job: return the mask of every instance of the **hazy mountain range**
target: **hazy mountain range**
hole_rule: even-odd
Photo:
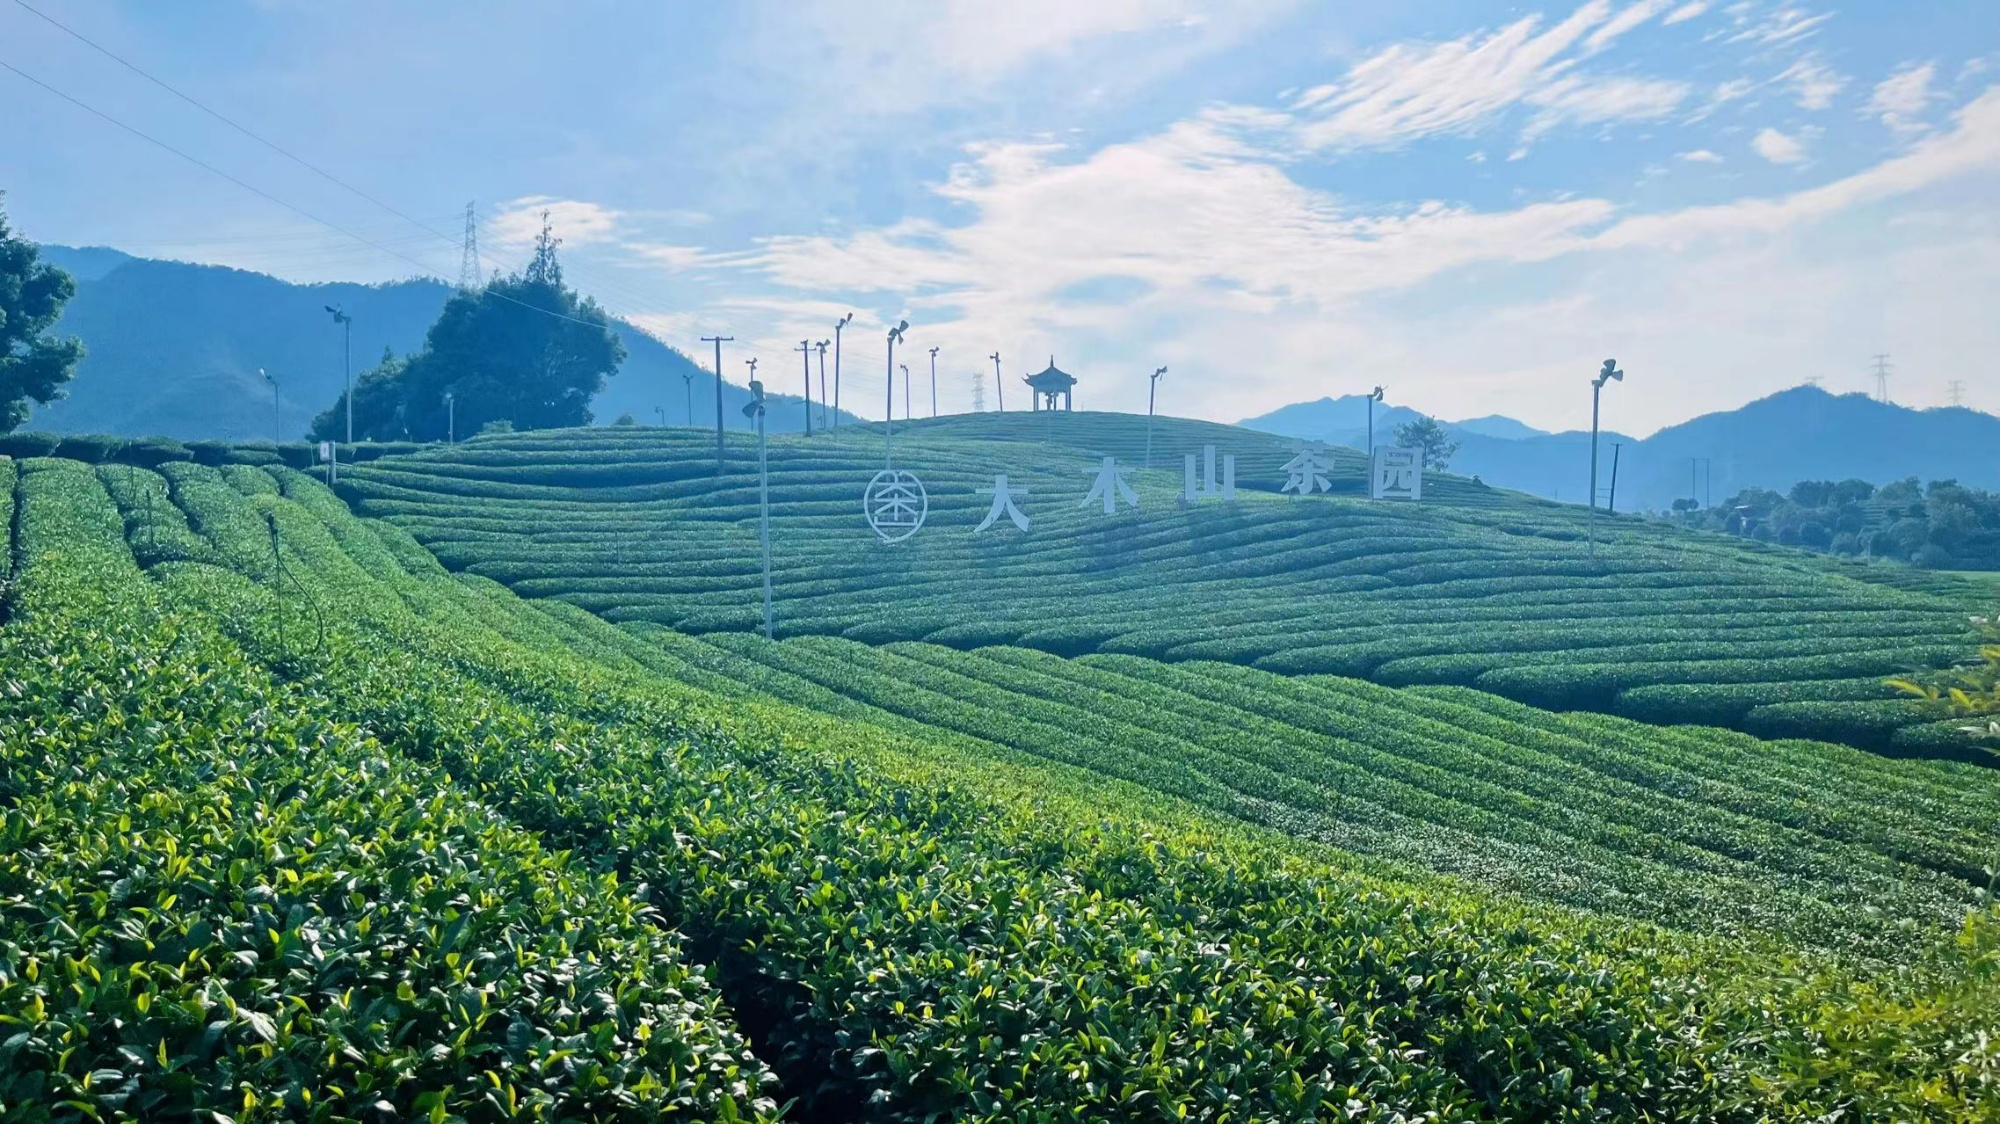
[[[334,403],[343,387],[342,336],[324,306],[340,306],[353,317],[352,354],[355,374],[377,363],[386,347],[401,355],[416,351],[452,289],[431,278],[383,285],[335,284],[297,285],[266,275],[223,267],[137,258],[109,248],[43,245],[41,256],[75,275],[78,289],[54,331],[82,338],[88,350],[64,399],[35,410],[26,428],[50,431],[169,436],[184,439],[269,440],[274,431],[271,389],[257,374],[261,367],[280,383],[277,429],[286,440],[298,439],[316,414]],[[601,424],[628,413],[642,423],[666,422],[682,425],[691,410],[696,423],[715,417],[715,378],[686,356],[623,322],[613,323],[629,355],[591,406]],[[796,431],[804,422],[800,397],[772,393],[768,422],[773,431]],[[740,412],[748,390],[724,383],[724,417],[730,427],[749,425]]]
[[[1729,410],[1703,415],[1639,440],[1607,429],[1601,433],[1599,498],[1609,500],[1614,456],[1617,470],[1617,507],[1627,510],[1668,507],[1674,499],[1690,496],[1718,504],[1747,486],[1785,491],[1798,480],[1861,478],[1877,485],[1913,476],[1924,482],[1946,478],[1982,488],[2000,488],[2000,417],[1964,408],[1911,409],[1874,400],[1863,394],[1832,395],[1813,386],[1800,386]],[[1582,503],[1589,489],[1589,432],[1548,433],[1501,416],[1443,423],[1461,445],[1450,469],[1491,484]],[[1238,423],[1262,431],[1359,447],[1366,445],[1367,400],[1359,395],[1296,404]],[[1420,417],[1413,409],[1378,404],[1374,412],[1377,443],[1391,442],[1395,426]]]
[[[378,361],[385,347],[402,355],[417,350],[451,289],[429,278],[382,285],[297,285],[266,275],[221,267],[137,258],[109,248],[46,246],[43,255],[78,278],[78,290],[56,330],[81,337],[89,350],[65,399],[34,411],[29,429],[235,440],[268,440],[274,432],[271,391],[256,373],[262,367],[280,381],[278,430],[288,441],[302,434],[312,416],[334,402],[342,386],[342,336],[323,306],[340,306],[354,318],[353,358],[356,373]],[[2000,417],[1960,408],[1917,410],[1800,386],[1731,410],[1705,415],[1641,439],[1604,431],[1599,494],[1608,497],[1615,455],[1620,509],[1662,508],[1689,494],[1716,504],[1752,484],[1784,491],[1797,480],[1859,478],[1880,484],[1910,476],[2000,488]],[[1450,469],[1500,486],[1580,503],[1588,490],[1588,433],[1541,431],[1509,417],[1492,415],[1444,423],[1461,445]],[[714,418],[714,379],[699,363],[630,326],[616,324],[629,356],[592,405],[600,425],[628,413],[641,422],[703,423]],[[1367,400],[1352,396],[1293,404],[1238,423],[1262,431],[1359,447],[1367,445]],[[1376,441],[1390,442],[1395,427],[1422,416],[1407,407],[1379,403],[1374,410]],[[773,394],[772,430],[797,431],[803,421],[799,397]],[[724,417],[731,427],[744,426],[745,388],[724,383]]]

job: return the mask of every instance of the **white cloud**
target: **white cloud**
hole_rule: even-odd
[[[1803,109],[1816,111],[1828,108],[1847,82],[1847,78],[1827,66],[1815,56],[1810,55],[1796,61],[1779,76],[1778,81],[1791,85],[1796,103]]]
[[[1926,63],[1921,65],[1906,65],[1873,88],[1867,111],[1895,130],[1906,132],[1922,131],[1928,127],[1920,118],[1938,94],[1930,88],[1935,75],[1934,64]]]
[[[486,224],[487,239],[498,248],[516,250],[532,244],[541,230],[545,211],[554,235],[567,247],[573,248],[613,241],[618,237],[622,213],[595,203],[538,195],[519,198],[503,204]]]
[[[1705,13],[1710,5],[1704,0],[1690,0],[1667,14],[1662,21],[1663,25],[1670,26],[1696,18]]]
[[[1594,53],[1604,50],[1619,37],[1665,10],[1672,0],[1635,0],[1591,34],[1585,42],[1584,47],[1587,52]]]
[[[1531,136],[1565,122],[1590,123],[1661,117],[1680,103],[1689,91],[1684,83],[1642,78],[1590,76],[1575,71],[1578,58],[1601,50],[1666,7],[1656,0],[1639,0],[1616,12],[1607,0],[1590,0],[1565,19],[1544,29],[1541,16],[1528,16],[1498,29],[1439,43],[1394,45],[1358,62],[1338,82],[1306,90],[1291,105],[1302,118],[1296,138],[1306,150],[1392,146],[1429,135],[1473,133],[1511,107],[1524,102],[1540,110],[1529,127]]]
[[[1760,156],[1771,163],[1783,165],[1796,165],[1804,162],[1806,156],[1803,142],[1797,138],[1766,126],[1753,139],[1750,146]]]
[[[1732,42],[1745,42],[1765,46],[1782,46],[1792,44],[1814,35],[1832,17],[1831,13],[1814,13],[1796,5],[1782,5],[1760,19],[1751,19],[1752,5],[1745,3],[1733,6],[1730,10],[1735,17],[1739,29],[1728,39]]]
[[[1719,164],[1724,162],[1724,158],[1718,154],[1708,149],[1697,149],[1678,153],[1676,158],[1684,162],[1696,163]]]
[[[1690,90],[1684,82],[1627,78],[1593,79],[1567,74],[1528,94],[1524,100],[1542,110],[1530,123],[1525,134],[1532,139],[1563,123],[1587,124],[1631,120],[1654,120],[1668,116],[1684,102]]]

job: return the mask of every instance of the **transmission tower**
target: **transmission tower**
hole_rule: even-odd
[[[1877,400],[1885,404],[1890,401],[1887,388],[1889,378],[1893,369],[1888,353],[1880,353],[1872,356],[1875,366],[1873,373],[1877,383]]]
[[[1948,380],[1947,388],[1951,405],[1955,407],[1963,405],[1964,381],[1958,379]]]
[[[972,403],[974,412],[985,412],[984,388],[985,380],[983,370],[975,370],[972,375],[973,388],[972,393]]]
[[[481,266],[477,244],[475,203],[468,201],[465,209],[461,267],[458,285],[460,289],[468,292],[478,289],[481,283]]]

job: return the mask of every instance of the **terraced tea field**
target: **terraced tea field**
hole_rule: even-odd
[[[694,637],[642,622],[618,628],[560,601],[523,601],[487,579],[451,575],[396,527],[358,517],[314,480],[288,469],[0,461],[11,572],[0,607],[0,1020],[0,1113],[13,1117],[748,1119],[1564,1120],[1977,1119],[2000,1110],[1990,959],[2000,927],[1974,904],[1979,842],[2000,801],[1969,767],[1535,709],[1467,689],[1399,688],[1208,662],[814,638]]]
[[[1626,518],[1600,518],[1593,550],[1582,512],[1452,478],[1433,478],[1417,506],[1365,501],[1361,455],[1334,449],[1331,496],[1278,496],[1290,442],[1224,426],[1161,418],[1153,442],[1158,469],[1135,474],[1140,507],[1107,517],[1080,504],[1099,455],[1143,458],[1144,418],[1085,415],[979,415],[919,423],[895,436],[897,462],[925,479],[932,507],[924,531],[892,548],[878,545],[860,515],[860,492],[884,458],[880,428],[775,440],[771,457],[778,634],[838,636],[870,643],[922,642],[965,650],[1007,644],[1068,656],[1096,653],[1236,664],[1289,675],[1339,675],[1391,686],[1465,686],[1546,708],[1614,713],[1650,721],[1715,723],[1770,737],[1806,736],[1901,753],[1965,755],[1961,740],[1886,694],[1882,677],[1960,659],[1971,643],[1964,619],[1986,599],[1984,588],[1942,575],[1923,579]],[[360,511],[404,527],[450,568],[492,578],[529,597],[560,599],[615,622],[649,622],[692,634],[754,631],[761,624],[753,450],[734,434],[718,480],[711,435],[689,430],[602,429],[498,437],[356,467],[345,485]],[[1209,444],[1238,456],[1239,503],[1179,506],[1180,456]],[[1026,535],[1006,523],[973,535],[991,501],[978,493],[1000,471],[1028,490]]]

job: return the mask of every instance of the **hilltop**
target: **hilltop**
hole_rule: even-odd
[[[879,425],[773,441],[771,459],[777,633],[952,646],[1019,645],[1066,656],[1118,653],[1172,661],[1217,660],[1290,675],[1339,674],[1391,685],[1467,685],[1540,706],[1605,711],[1651,720],[1712,722],[1775,736],[1811,735],[1907,753],[1969,753],[1955,735],[1932,729],[1881,685],[1882,677],[1958,659],[1970,648],[1965,615],[1984,604],[1985,590],[1942,576],[1910,589],[1901,569],[1860,565],[1628,517],[1598,518],[1593,548],[1586,512],[1448,476],[1430,478],[1422,504],[1367,501],[1360,453],[1332,449],[1328,496],[1278,496],[1290,441],[1213,423],[1161,418],[1154,429],[1154,469],[1131,475],[1140,506],[1109,517],[1080,504],[1102,455],[1136,466],[1144,458],[1146,420],[1117,413],[965,415],[897,427],[895,459],[925,479],[930,513],[923,532],[890,550],[877,545],[861,516],[861,493],[885,457]],[[686,429],[590,430],[508,435],[359,465],[343,487],[361,512],[404,527],[451,568],[499,580],[525,596],[560,599],[615,622],[655,624],[698,635],[760,627],[754,444],[733,436],[719,477],[712,434]],[[1238,503],[1179,506],[1181,456],[1209,445],[1237,457]],[[1027,533],[1004,523],[977,536],[995,474],[1026,490]]]

